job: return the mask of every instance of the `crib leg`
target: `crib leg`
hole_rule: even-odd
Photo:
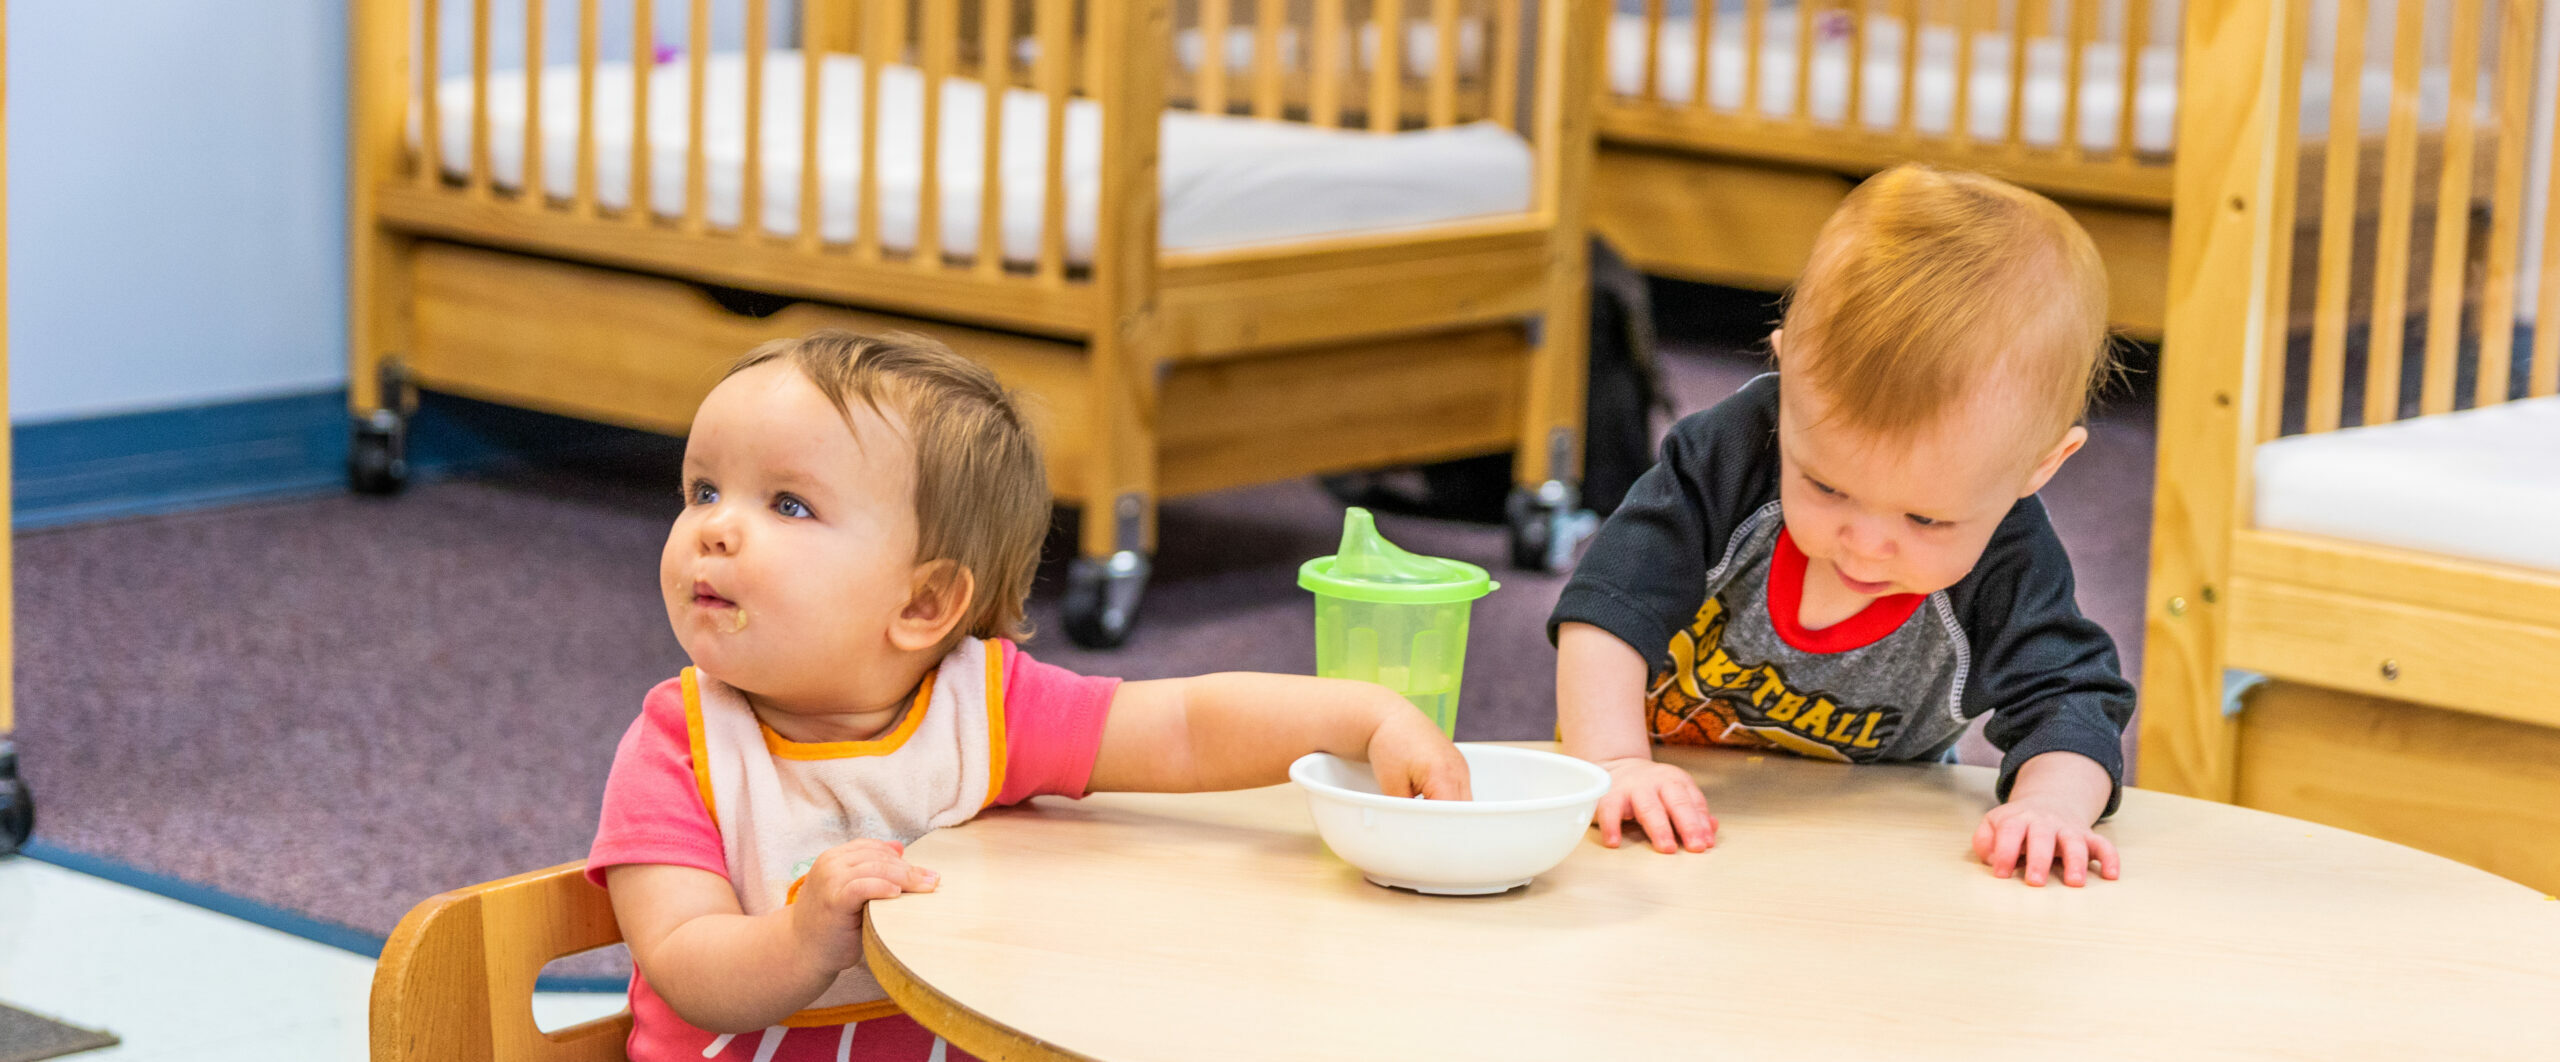
[[[410,475],[406,452],[409,414],[414,407],[414,393],[397,359],[384,359],[379,368],[379,405],[353,415],[347,469],[350,489],[359,494],[388,495],[401,491]]]
[[[35,814],[32,793],[18,773],[17,754],[13,743],[0,739],[0,857],[14,854],[23,846],[32,833]]]

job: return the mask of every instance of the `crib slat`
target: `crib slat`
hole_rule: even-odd
[[[1078,83],[1084,95],[1090,98],[1098,98],[1103,84],[1102,68],[1104,64],[1106,39],[1097,28],[1101,21],[1100,7],[1107,0],[1083,0],[1084,6],[1083,26],[1084,34],[1080,41],[1081,67],[1083,74]]]
[[[1002,151],[1005,110],[1003,103],[1012,84],[1011,27],[1015,8],[1011,0],[982,0],[980,77],[984,92],[979,245],[975,267],[980,275],[993,276],[1003,271],[1002,219]]]
[[[472,0],[472,109],[470,131],[468,188],[473,198],[486,198],[491,192],[491,135],[489,115],[490,19],[490,0]]]
[[[1494,53],[1491,79],[1492,119],[1505,127],[1514,126],[1518,118],[1519,72],[1522,50],[1522,19],[1521,0],[1492,0],[1494,8]]]
[[[1910,137],[1916,134],[1914,122],[1915,106],[1916,72],[1919,61],[1919,46],[1922,28],[1921,8],[1917,0],[1898,0],[1896,11],[1903,28],[1895,125],[1901,136]]]
[[[1960,149],[1971,146],[1974,131],[1971,116],[1972,98],[1971,87],[1975,63],[1976,39],[1982,24],[1979,14],[1987,0],[1953,0],[1957,7],[1955,79],[1948,135],[1949,144]]]
[[[2261,202],[2272,218],[2281,218],[2287,237],[2268,240],[2265,250],[2265,276],[2275,278],[2276,306],[2290,306],[2295,269],[2293,227],[2299,223],[2296,188],[2299,173],[2301,98],[2309,33],[2289,30],[2280,34],[2281,51],[2275,67],[2286,74],[2278,78],[2269,123],[2274,151],[2282,153],[2268,165],[2269,188]],[[2279,436],[2283,425],[2286,360],[2291,344],[2291,322],[2287,313],[2266,313],[2259,341],[2259,378],[2270,383],[2256,388],[2258,403],[2249,437],[2261,444]],[[2284,0],[2283,27],[2309,26],[2312,0]]]
[[[1460,36],[1460,0],[1431,0],[1435,44],[1426,106],[1428,125],[1434,129],[1456,124]]]
[[[1660,101],[1659,82],[1659,60],[1664,17],[1665,0],[1644,0],[1643,52],[1641,58],[1640,98],[1648,102]]]
[[[1745,83],[1743,89],[1743,112],[1753,118],[1762,117],[1762,98],[1763,54],[1766,48],[1768,0],[1747,0],[1745,12]]]
[[[2533,344],[2527,387],[2527,397],[2542,397],[2560,393],[2560,211],[2545,209],[2539,267]],[[2544,194],[2546,203],[2560,203],[2560,165],[2550,166]],[[2553,138],[2560,143],[2560,108],[2555,108]]]
[[[883,68],[891,63],[894,45],[892,11],[898,0],[865,0],[861,8],[863,22],[859,41],[862,54],[861,99],[858,121],[859,144],[854,252],[863,262],[877,261],[882,254],[881,215],[878,174],[880,153],[878,132]]]
[[[1344,0],[1315,0],[1309,95],[1310,123],[1320,128],[1334,128],[1340,125],[1341,95],[1345,41]]]
[[[574,208],[577,216],[591,219],[596,213],[596,163],[594,127],[595,77],[598,54],[597,0],[580,0],[579,20],[580,32],[578,80],[578,128],[574,164]]]
[[[1824,0],[1800,0],[1797,10],[1798,15],[1793,113],[1798,124],[1808,124],[1811,120],[1810,100],[1812,83],[1812,71],[1816,50],[1815,44],[1816,12]]]
[[[919,268],[931,271],[942,267],[941,192],[942,94],[957,57],[957,0],[924,0],[919,7],[921,60],[924,88],[922,136],[921,185],[918,196],[919,215],[915,259]]]
[[[1864,131],[1867,127],[1863,110],[1865,82],[1866,44],[1870,28],[1871,0],[1846,0],[1846,10],[1849,16],[1846,106],[1842,123],[1846,128]]]
[[[1201,0],[1199,27],[1203,50],[1198,73],[1198,89],[1195,109],[1202,113],[1224,115],[1227,110],[1227,49],[1230,21],[1229,0]]]
[[[1402,116],[1402,89],[1406,66],[1405,58],[1406,28],[1402,0],[1374,0],[1373,20],[1379,39],[1372,66],[1368,125],[1372,132],[1392,132],[1400,127]]]
[[[2356,227],[2358,170],[2361,153],[2360,137],[2331,134],[2327,140],[2313,326],[2304,429],[2311,434],[2336,430],[2342,417],[2343,367]],[[2363,66],[2367,0],[2338,0],[2338,30],[2334,53],[2332,101],[2357,99]]]
[[[2494,173],[2489,246],[2483,292],[2480,341],[2475,370],[2475,407],[2507,402],[2511,384],[2517,277],[2523,221],[2522,201],[2530,144],[2529,128],[2534,70],[2535,6],[2522,0],[2505,0],[2500,5],[2497,89],[2498,153]]]
[[[2065,158],[2076,159],[2082,155],[2080,131],[2087,53],[2092,28],[2097,20],[2096,0],[2070,0],[2066,31],[2065,79],[2064,106],[2061,124],[2061,149]]]
[[[705,142],[707,60],[711,41],[710,18],[710,0],[691,0],[686,52],[688,77],[684,226],[688,232],[701,233],[706,227],[707,199],[707,155]]]
[[[798,46],[801,75],[801,120],[800,127],[797,244],[805,252],[815,253],[821,245],[820,207],[822,161],[819,146],[822,112],[821,81],[825,56],[826,20],[842,9],[823,4],[805,3],[798,8],[801,28]]]
[[[521,202],[534,210],[544,209],[547,199],[543,174],[543,144],[541,90],[544,49],[543,30],[544,6],[542,0],[524,0],[526,13],[524,60],[520,66],[525,76],[525,123],[522,148],[524,163],[521,187]]]
[[[2424,3],[2398,3],[2390,109],[2386,134],[2363,424],[2378,424],[2397,419],[2400,400],[2416,159],[2416,111],[2423,54]]]
[[[2025,86],[2028,68],[2027,55],[2032,38],[2031,12],[2040,0],[2013,0],[2009,50],[2006,121],[2002,139],[2007,149],[2014,152],[2023,149],[2023,121]]]
[[[759,237],[766,230],[763,221],[764,177],[762,134],[764,109],[763,87],[765,63],[769,49],[768,0],[745,0],[745,64],[742,187],[739,232]],[[707,40],[702,47],[707,51],[709,46]]]
[[[1255,0],[1256,11],[1253,64],[1254,90],[1253,115],[1264,120],[1277,120],[1283,113],[1283,88],[1280,39],[1285,23],[1285,0]]]
[[[1692,15],[1692,57],[1689,105],[1703,115],[1712,108],[1709,94],[1712,87],[1711,72],[1713,64],[1717,5],[1713,3],[1696,3]]]
[[[440,81],[441,53],[440,41],[442,24],[439,0],[420,0],[422,30],[420,44],[420,73],[422,149],[421,163],[417,175],[420,185],[434,189],[442,180],[443,161]]]
[[[1066,202],[1064,155],[1066,131],[1066,109],[1069,91],[1067,62],[1072,31],[1070,0],[1036,0],[1035,35],[1038,45],[1035,79],[1046,103],[1046,149],[1041,237],[1037,273],[1047,283],[1063,282],[1065,261],[1065,218]]]
[[[2483,0],[2454,0],[2448,117],[2444,134],[2445,146],[2435,213],[2433,274],[2427,303],[2427,337],[2421,395],[2422,414],[2448,413],[2455,404],[2456,364],[2460,339],[2475,150],[2475,113]]]
[[[655,62],[654,0],[634,0],[634,24],[632,33],[633,119],[627,217],[633,224],[648,225],[652,217],[653,155],[650,132],[651,87]]]
[[[2125,0],[2125,14],[2121,50],[2122,60],[2119,85],[2119,111],[2117,118],[2116,154],[2122,161],[2131,162],[2136,154],[2136,135],[2137,101],[2141,83],[2141,60],[2150,39],[2150,13],[2147,0]]]

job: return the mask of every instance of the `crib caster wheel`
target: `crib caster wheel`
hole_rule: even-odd
[[[1578,492],[1572,484],[1551,480],[1536,488],[1514,487],[1506,503],[1506,518],[1512,566],[1529,571],[1562,572],[1572,566],[1578,546],[1597,529],[1598,516],[1579,506]]]
[[[1064,619],[1069,638],[1080,647],[1101,649],[1116,648],[1124,642],[1134,627],[1152,566],[1148,555],[1134,550],[1123,550],[1104,558],[1077,557],[1070,563],[1063,605]]]
[[[31,836],[34,823],[34,809],[31,791],[18,774],[16,754],[13,744],[0,741],[0,856],[15,854]]]
[[[407,482],[409,470],[405,455],[405,419],[392,410],[377,410],[370,414],[356,419],[352,426],[347,468],[350,489],[358,494],[387,495],[398,493]]]

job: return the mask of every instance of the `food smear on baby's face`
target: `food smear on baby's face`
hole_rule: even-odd
[[[737,634],[743,632],[749,624],[749,615],[743,607],[732,604],[727,607],[714,611],[714,621],[724,634]]]

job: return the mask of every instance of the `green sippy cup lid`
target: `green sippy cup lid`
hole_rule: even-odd
[[[1337,554],[1310,559],[1300,567],[1298,585],[1322,595],[1366,602],[1401,604],[1431,604],[1474,600],[1499,587],[1482,567],[1460,561],[1414,555],[1381,538],[1369,511],[1355,506],[1346,510],[1343,535]]]

